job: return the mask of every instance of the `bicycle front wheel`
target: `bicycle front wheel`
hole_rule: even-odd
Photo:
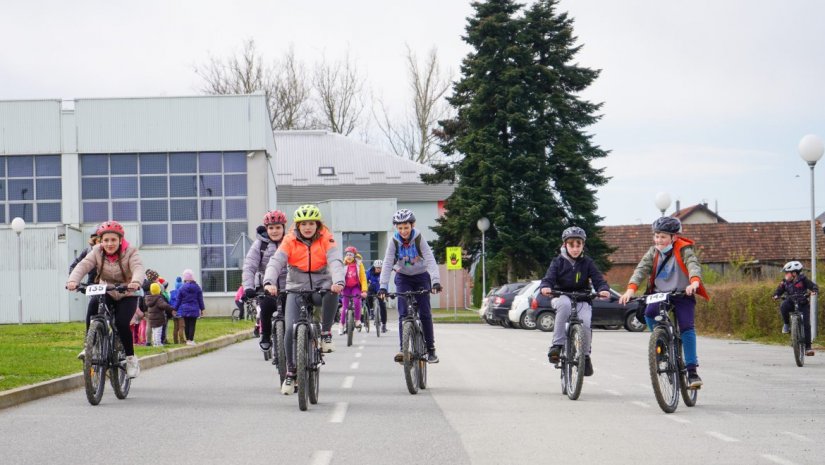
[[[566,348],[566,358],[564,368],[566,372],[567,384],[567,395],[569,399],[576,400],[580,395],[582,388],[585,362],[584,343],[584,332],[581,324],[575,324],[570,327]]]
[[[679,382],[673,345],[665,327],[658,326],[654,328],[649,341],[649,367],[652,386],[658,404],[665,413],[673,413],[678,406],[679,394]]]
[[[231,317],[233,322],[236,322],[240,320],[240,310],[236,308],[236,309],[233,310],[232,313]]]
[[[91,405],[98,405],[102,397],[105,384],[105,372],[107,368],[108,360],[108,356],[106,348],[104,327],[102,322],[98,320],[93,320],[90,324],[85,341],[84,374],[84,380],[86,396],[88,401]]]
[[[347,314],[346,322],[347,340],[347,347],[352,346],[355,325],[354,320],[354,315],[352,311],[348,309]]]
[[[802,318],[797,314],[791,314],[791,338],[795,362],[798,367],[803,367],[804,365],[805,352],[804,329],[802,322]]]
[[[282,319],[275,322],[275,327],[273,332],[275,336],[274,346],[276,367],[280,377],[280,383],[283,384],[286,374],[286,365],[285,336],[285,323]]]
[[[382,321],[381,320],[380,309],[377,304],[375,310],[374,308],[375,316],[375,331],[376,337],[380,338],[381,334],[381,330],[382,326],[381,325]]]
[[[114,356],[117,361],[117,365],[110,368],[109,375],[110,383],[117,398],[122,400],[127,397],[130,389],[131,379],[127,374],[125,366],[125,361],[126,357],[125,352],[119,337],[115,337],[115,352]]]
[[[414,395],[418,393],[420,380],[419,381],[420,371],[419,358],[416,353],[413,323],[407,320],[403,325],[402,330],[402,348],[405,378],[409,393]]]
[[[297,389],[298,393],[299,409],[303,411],[307,410],[308,384],[309,355],[308,350],[308,327],[303,324],[298,326],[296,340],[297,351],[296,355],[297,369]]]

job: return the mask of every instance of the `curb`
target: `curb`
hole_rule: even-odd
[[[79,373],[31,385],[16,388],[0,393],[0,410],[15,406],[20,404],[83,387],[84,381],[82,373]],[[252,338],[252,331],[246,330],[240,332],[219,337],[194,346],[186,346],[170,350],[163,353],[144,357],[140,359],[141,370],[149,369],[209,352]]]

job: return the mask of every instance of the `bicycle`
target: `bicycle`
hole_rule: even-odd
[[[245,316],[244,319],[257,322],[257,305],[254,299],[245,299],[244,304],[244,312]],[[240,321],[240,309],[235,308],[232,312],[232,321],[235,322]]]
[[[117,327],[113,324],[114,316],[105,298],[108,291],[116,291],[120,293],[128,293],[128,288],[124,285],[90,284],[79,284],[75,290],[79,292],[84,292],[88,296],[99,296],[97,314],[92,317],[84,342],[85,356],[83,360],[83,370],[86,398],[91,405],[98,405],[102,397],[105,385],[106,371],[109,370],[109,377],[112,388],[117,398],[123,400],[128,396],[131,384],[131,379],[127,374],[125,366],[126,360],[125,351],[117,331]]]
[[[354,298],[350,298],[349,301],[346,312],[346,323],[347,345],[348,347],[352,346],[353,341],[355,324],[354,319]]]
[[[368,303],[367,308],[367,312],[374,311],[374,321],[376,332],[375,330],[376,337],[380,338],[382,330],[382,324],[380,308],[380,304],[376,299],[375,295],[368,295],[367,300]]]
[[[295,336],[293,340],[294,352],[296,360],[297,389],[299,406],[300,411],[307,411],[307,399],[311,405],[317,404],[319,395],[320,367],[325,364],[320,348],[321,326],[314,318],[314,305],[311,297],[316,294],[322,297],[332,291],[317,289],[310,291],[299,291],[283,290],[287,294],[293,294],[297,296],[300,311],[298,320],[294,323],[295,331]]]
[[[675,307],[669,300],[673,297],[680,297],[688,295],[682,291],[667,292],[651,294],[644,297],[645,303],[649,305],[659,304],[659,312],[654,318],[656,322],[650,338],[648,350],[649,368],[653,390],[658,404],[665,413],[673,413],[677,408],[680,394],[686,406],[691,407],[695,406],[698,396],[698,388],[693,389],[689,388],[686,365],[684,364],[682,341],[677,319],[669,316]]]
[[[805,342],[805,333],[803,315],[799,308],[799,302],[795,299],[790,298],[787,296],[783,296],[783,301],[790,299],[794,305],[794,310],[790,314],[790,322],[791,344],[793,351],[795,363],[799,367],[803,367],[804,365],[806,351]]]
[[[390,293],[386,294],[390,298],[403,297],[407,302],[407,313],[402,322],[402,349],[405,380],[409,392],[413,395],[417,394],[420,389],[427,389],[427,358],[428,354],[424,339],[423,329],[418,310],[418,304],[415,296],[423,294],[429,294],[430,290],[424,290]]]
[[[572,292],[552,291],[551,294],[556,297],[567,296],[571,302],[571,312],[566,325],[566,341],[558,361],[553,367],[561,370],[560,378],[562,394],[567,395],[570,400],[577,400],[581,393],[585,368],[585,360],[587,355],[584,351],[585,333],[583,322],[578,315],[578,302],[588,302],[599,295],[586,292]]]
[[[359,295],[358,298],[362,300],[362,305],[361,318],[362,326],[368,334],[370,331],[370,327],[369,308],[366,306],[365,301],[367,299],[362,299]]]
[[[273,351],[272,364],[275,365],[279,374],[281,385],[286,377],[287,369],[286,363],[285,338],[285,316],[283,302],[280,298],[276,297],[276,310],[272,317],[271,347],[270,351]]]

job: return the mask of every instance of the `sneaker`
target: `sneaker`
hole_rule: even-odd
[[[436,353],[434,348],[428,350],[427,361],[428,363],[432,364],[439,363],[439,359]]]
[[[253,335],[255,338],[260,337],[260,332],[258,328],[256,327],[253,331]]]
[[[290,395],[295,392],[297,387],[295,383],[295,373],[287,373],[287,374],[281,388],[281,393],[284,395]]]
[[[403,364],[404,360],[404,357],[403,352],[399,352],[394,356],[394,360],[395,362]]]
[[[386,334],[387,330],[386,324],[382,324],[382,327],[381,332]]]
[[[77,359],[81,360],[85,360],[85,348],[77,355]]]
[[[271,344],[272,343],[260,341],[259,344],[260,349],[264,352],[269,352],[269,351],[271,348]]]
[[[788,324],[783,324],[782,331],[783,334],[786,334],[790,333],[790,328]]]
[[[703,382],[695,370],[690,370],[692,371],[688,371],[688,389],[697,389],[702,388]]]
[[[139,361],[136,356],[132,355],[126,357],[126,371],[129,378],[135,378],[139,375],[140,371]]]
[[[805,354],[806,356],[811,357],[815,355],[815,351],[811,348],[807,348]]]
[[[549,362],[553,364],[557,364],[559,362],[559,358],[562,347],[563,346],[558,345],[554,345],[549,348],[548,356]]]
[[[586,356],[585,359],[584,376],[588,377],[593,375],[594,373],[592,362],[590,356]]]
[[[325,333],[327,334],[322,334],[321,339],[321,353],[330,353],[334,351],[335,347],[332,336],[331,332]]]
[[[360,331],[362,327],[362,324],[360,320],[356,321],[356,329],[358,329]]]
[[[195,344],[195,342],[193,341],[186,341],[186,345],[190,346],[194,346]]]
[[[340,326],[338,335],[341,336],[345,334],[346,332],[346,331],[343,325]]]

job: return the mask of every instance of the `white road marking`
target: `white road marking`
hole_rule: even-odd
[[[611,378],[612,377],[615,379],[624,379],[624,377],[619,375],[613,374],[611,374]]]
[[[585,383],[589,385],[596,386],[600,385],[598,384],[600,383],[590,380],[585,380]]]
[[[343,381],[341,387],[343,389],[351,389],[353,386],[355,377],[353,376],[346,376]]]
[[[640,401],[632,401],[631,403],[637,406],[644,408],[650,408],[650,405],[644,402]]]
[[[667,418],[678,423],[687,424],[691,421],[680,417],[670,414],[665,416],[665,418]]]
[[[766,454],[762,454],[761,457],[762,457],[769,461],[782,465],[797,465],[796,463],[791,461],[774,455]]]
[[[812,442],[812,439],[809,438],[803,435],[788,431],[781,433],[796,439],[805,442]]]
[[[337,402],[331,417],[329,421],[331,423],[341,423],[343,422],[347,412],[348,406],[348,402]]]
[[[619,392],[615,390],[609,389],[605,389],[604,391],[612,395],[617,396],[621,396],[623,395]]]
[[[362,350],[364,349],[364,345],[359,345],[358,348],[358,350]]]
[[[325,450],[321,450],[313,452],[310,458],[310,465],[328,465],[331,463],[333,455],[333,451]]]
[[[358,369],[359,365],[359,362],[353,362],[350,367],[350,368],[354,370],[354,369]]]
[[[356,358],[358,358],[362,357],[362,353],[361,352],[357,352],[355,355]]]
[[[739,442],[739,440],[735,438],[728,436],[718,432],[712,431],[706,431],[706,433],[710,436],[725,442]]]

